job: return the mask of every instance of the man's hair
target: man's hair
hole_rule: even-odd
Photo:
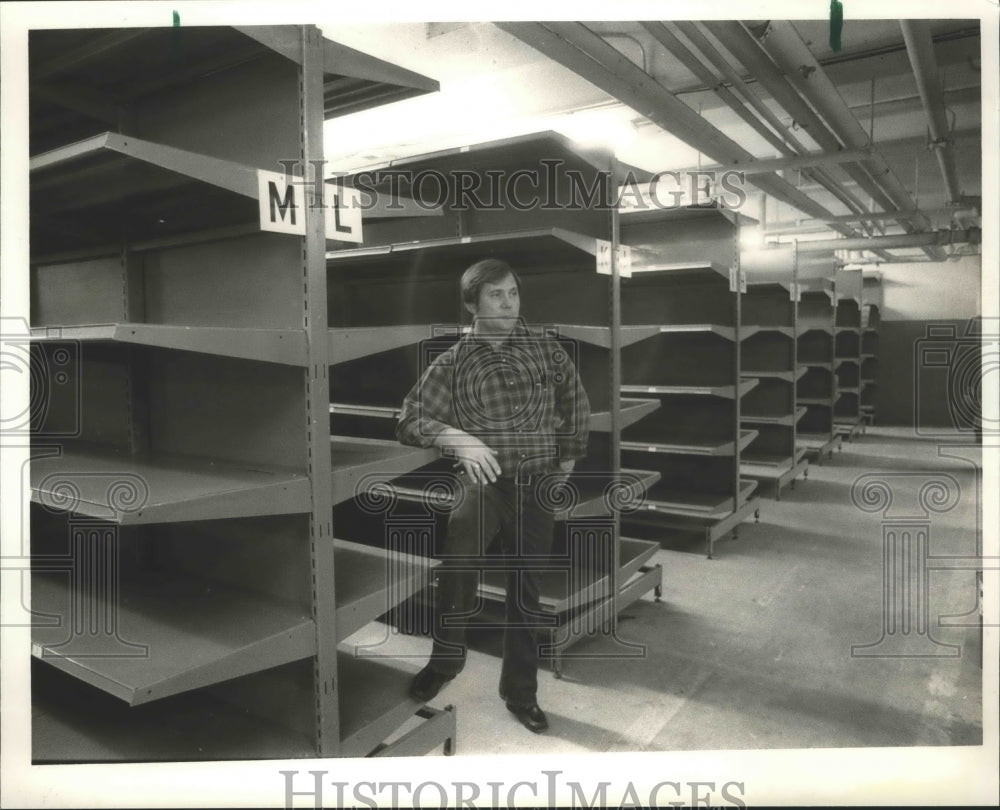
[[[484,284],[491,283],[498,283],[508,276],[512,276],[520,294],[521,288],[520,279],[508,263],[500,259],[488,258],[477,262],[464,271],[460,281],[461,294],[464,303],[474,305],[478,304],[480,292]]]

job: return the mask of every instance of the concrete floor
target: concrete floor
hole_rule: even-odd
[[[887,746],[957,746],[982,742],[981,642],[975,573],[967,570],[933,570],[928,579],[929,634],[916,629],[907,638],[929,657],[900,657],[885,645],[875,650],[881,657],[852,655],[852,646],[873,644],[883,637],[883,526],[900,519],[929,516],[931,556],[970,557],[976,555],[978,447],[968,461],[939,455],[938,444],[901,429],[871,428],[821,465],[811,464],[807,477],[774,501],[770,487],[762,494],[759,523],[749,522],[740,527],[739,539],[717,543],[715,559],[706,559],[703,544],[660,549],[655,558],[664,568],[663,600],[657,604],[650,593],[620,615],[618,637],[632,647],[608,637],[589,638],[571,649],[562,680],[542,672],[538,700],[549,716],[551,729],[539,736],[522,729],[496,696],[500,659],[482,650],[472,650],[466,670],[443,690],[434,705],[456,704],[458,711],[458,755],[668,751]],[[865,511],[852,501],[852,486],[863,476],[873,476],[893,489],[890,511]],[[422,665],[430,644],[424,637],[397,636],[392,648],[410,655],[413,666]],[[933,478],[952,488],[952,501],[933,501],[934,488],[923,490],[940,512],[927,512],[919,506],[918,493]],[[951,626],[939,626],[941,616],[960,616]]]

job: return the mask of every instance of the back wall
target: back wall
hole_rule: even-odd
[[[978,348],[978,336],[969,335],[970,320],[981,315],[981,256],[969,256],[941,263],[887,265],[880,267],[883,295],[879,341],[879,375],[876,400],[877,424],[905,426],[951,426],[953,422],[949,399],[949,375],[954,389],[961,389],[973,379],[971,375],[979,360],[968,353]],[[968,413],[969,406],[967,402],[956,402],[960,414]]]

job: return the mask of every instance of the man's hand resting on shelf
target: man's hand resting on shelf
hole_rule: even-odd
[[[470,479],[479,484],[492,483],[503,472],[493,451],[478,438],[456,428],[447,428],[438,435],[435,443],[449,454],[455,456]]]

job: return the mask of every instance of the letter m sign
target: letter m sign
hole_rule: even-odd
[[[305,235],[305,213],[304,196],[301,182],[296,183],[293,178],[280,173],[258,170],[258,194],[261,230],[300,235]]]

